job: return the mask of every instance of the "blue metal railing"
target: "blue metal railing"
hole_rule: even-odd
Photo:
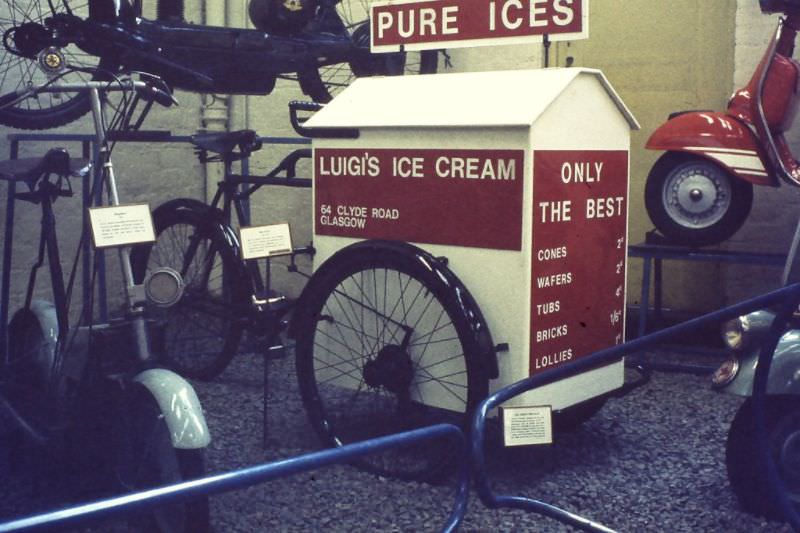
[[[708,314],[611,348],[599,351],[569,364],[517,382],[496,392],[481,403],[474,415],[471,434],[471,464],[475,477],[475,484],[480,500],[489,508],[513,508],[544,515],[585,531],[606,533],[614,531],[583,517],[541,501],[525,497],[494,494],[489,484],[484,461],[484,443],[485,421],[490,410],[518,395],[544,385],[569,377],[598,366],[618,361],[626,355],[651,347],[710,324],[722,322],[765,307],[778,307],[778,312],[760,354],[754,388],[754,408],[759,447],[763,454],[762,463],[766,465],[772,486],[781,488],[775,492],[781,495],[781,503],[786,517],[796,529],[800,529],[800,521],[782,486],[774,463],[768,459],[763,411],[763,396],[766,386],[768,367],[777,343],[794,311],[800,303],[800,284],[795,284]]]
[[[336,464],[349,462],[366,455],[377,453],[423,441],[441,438],[450,438],[457,442],[455,449],[460,467],[458,484],[454,504],[442,531],[449,532],[457,530],[466,512],[469,489],[469,474],[466,438],[460,428],[451,424],[436,425],[325,450],[203,478],[85,504],[17,519],[0,524],[0,533],[42,530],[78,526],[101,519],[115,517],[147,508],[240,489],[264,482]]]

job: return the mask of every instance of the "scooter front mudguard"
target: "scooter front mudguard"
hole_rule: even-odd
[[[646,144],[646,149],[691,153],[717,163],[734,175],[746,181],[759,185],[778,186],[780,182],[769,173],[765,155],[752,131],[742,122],[724,113],[707,111],[693,111],[680,114],[669,120],[654,131]]]
[[[778,343],[771,363],[767,386],[767,394],[774,395],[800,395],[800,330],[792,329],[783,334]],[[719,390],[723,392],[736,395],[750,397],[752,392],[754,377],[760,350],[756,347],[739,356],[739,368],[735,377],[730,383]]]
[[[157,368],[146,370],[135,376],[133,380],[148,389],[159,405],[170,433],[173,446],[178,449],[195,449],[207,447],[210,442],[210,435],[199,400],[193,388],[185,379],[173,372],[165,369]]]
[[[52,302],[40,300],[33,300],[29,308],[22,309],[16,312],[9,324],[9,331],[12,347],[14,343],[14,337],[24,326],[27,321],[35,320],[41,336],[31,362],[40,370],[40,377],[43,385],[49,383],[54,365],[59,334],[59,326],[55,307]]]

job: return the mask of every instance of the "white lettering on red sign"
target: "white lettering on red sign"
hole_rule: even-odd
[[[393,239],[413,242],[443,244],[510,250],[521,250],[524,150],[452,149],[322,149],[315,149],[315,233],[319,235]],[[447,211],[448,217],[441,216],[443,210]]]
[[[623,337],[628,154],[624,151],[580,150],[534,151],[533,220],[533,253],[530,325],[531,333],[530,372],[543,370],[621,342]]]
[[[479,44],[507,44],[509,40],[518,41],[540,41],[545,33],[552,40],[574,40],[588,37],[588,0],[470,0],[468,8],[461,9],[464,3],[459,0],[410,0],[397,2],[374,4],[371,9],[372,39],[373,52],[396,51],[401,46],[414,50],[464,46]]]

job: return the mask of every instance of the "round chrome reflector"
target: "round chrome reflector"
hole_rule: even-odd
[[[735,357],[731,357],[720,365],[712,375],[712,386],[716,388],[724,387],[733,381],[739,370],[740,365],[738,359]]]
[[[162,267],[147,274],[144,284],[145,292],[148,302],[160,307],[168,307],[173,305],[179,301],[183,293],[184,285],[180,274],[176,271],[167,267]]]

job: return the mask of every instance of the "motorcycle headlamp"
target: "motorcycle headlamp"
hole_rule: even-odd
[[[724,362],[716,369],[712,375],[712,386],[716,388],[724,387],[733,381],[737,375],[740,367],[739,361],[736,356],[732,356]]]
[[[747,316],[742,316],[728,321],[723,325],[722,330],[723,340],[727,347],[734,350],[741,350],[745,345],[751,328],[750,322]]]

